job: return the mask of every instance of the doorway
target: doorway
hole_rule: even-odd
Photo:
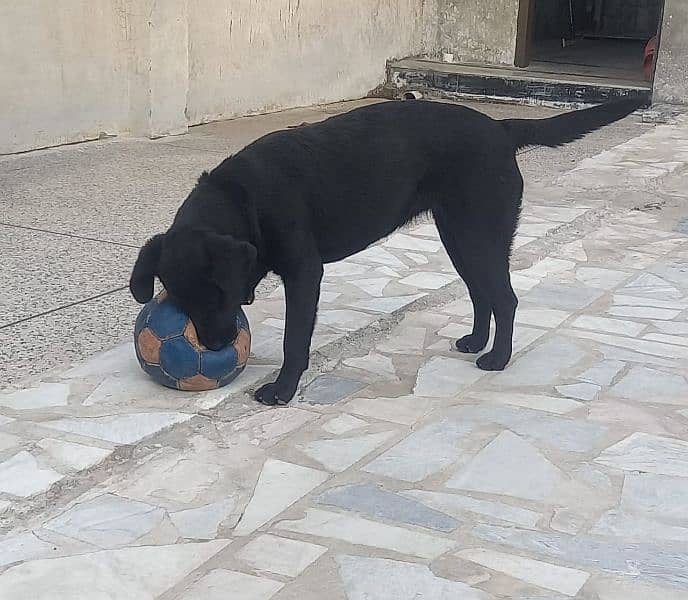
[[[579,75],[623,82],[650,82],[653,78],[664,0],[520,0],[519,28],[516,53],[516,64],[529,70],[562,75]]]

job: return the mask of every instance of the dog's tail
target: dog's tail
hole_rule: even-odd
[[[557,147],[576,140],[591,132],[621,119],[632,113],[645,104],[645,100],[629,98],[596,106],[591,108],[565,113],[554,117],[543,119],[510,119],[500,121],[509,133],[517,149],[529,146],[540,146]]]

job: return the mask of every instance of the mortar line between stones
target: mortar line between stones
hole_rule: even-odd
[[[130,248],[139,249],[141,246],[136,245],[90,237],[44,229],[21,225],[14,224],[0,221],[0,226],[22,229],[35,232],[67,237],[89,241]]]
[[[21,324],[25,322],[51,314],[59,311],[86,303],[127,289],[129,287],[125,285],[81,300],[75,301],[49,310],[2,325],[0,325],[0,330]]]

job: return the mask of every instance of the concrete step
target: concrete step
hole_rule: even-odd
[[[388,63],[385,92],[388,97],[399,98],[408,97],[414,93],[430,98],[492,100],[525,104],[536,104],[561,106],[595,104],[623,97],[640,97],[651,103],[652,89],[650,83],[618,77],[603,77],[589,73],[583,74],[555,72],[555,68],[521,69],[515,67],[483,66],[451,63],[422,59],[409,58]]]

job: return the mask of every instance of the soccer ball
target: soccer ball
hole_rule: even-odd
[[[167,298],[167,294],[163,291],[144,306],[135,322],[134,341],[137,358],[143,370],[160,384],[175,389],[189,391],[201,391],[213,389],[229,384],[242,372],[246,365],[250,350],[251,336],[247,317],[241,309],[237,317],[238,336],[234,342],[217,351],[208,350],[199,342],[196,330],[189,317]]]

